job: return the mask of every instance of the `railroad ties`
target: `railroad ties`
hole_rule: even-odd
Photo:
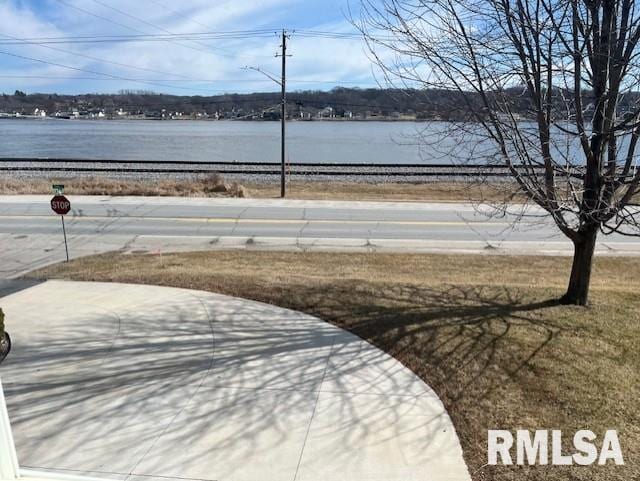
[[[186,175],[229,174],[241,176],[280,176],[280,162],[247,162],[225,161],[200,162],[194,161],[162,161],[140,160],[40,158],[0,158],[0,171],[14,174],[18,177],[32,177],[46,174],[66,177],[74,175],[92,176],[103,174],[119,177],[140,174],[168,175],[177,176]],[[308,162],[286,164],[287,173],[293,176],[308,177],[359,177],[420,178],[508,177],[512,174],[505,165],[477,164],[466,163],[458,165],[434,164],[430,163],[412,164],[390,163],[379,164],[371,163],[336,163]],[[541,175],[543,172],[541,166],[529,170],[532,175]],[[579,177],[582,173],[577,169],[574,176]]]

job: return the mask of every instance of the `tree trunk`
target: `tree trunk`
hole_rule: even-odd
[[[569,285],[567,291],[560,300],[561,304],[586,306],[588,303],[588,298],[592,266],[596,240],[598,231],[596,227],[582,233],[579,239],[574,241],[574,252],[573,261]]]

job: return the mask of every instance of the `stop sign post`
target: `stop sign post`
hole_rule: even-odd
[[[62,196],[64,187],[63,185],[54,185],[53,187],[56,192],[50,203],[53,211],[57,214],[61,216],[63,233],[65,245],[66,261],[69,262],[69,257],[67,241],[66,232],[64,221],[64,216],[70,211],[71,207],[70,201],[63,195]]]

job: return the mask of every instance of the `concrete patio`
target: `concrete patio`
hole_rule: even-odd
[[[470,479],[454,428],[440,400],[430,388],[397,361],[357,337],[310,316],[264,304],[203,292],[151,286],[50,281],[14,292],[0,299],[14,343],[12,352],[0,369],[19,458],[22,467],[122,480],[142,480],[150,477],[229,481],[330,480],[466,481]]]

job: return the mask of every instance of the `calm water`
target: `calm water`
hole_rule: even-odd
[[[280,126],[279,122],[187,121],[99,121],[46,119],[42,120],[1,119],[0,124],[0,157],[57,157],[91,159],[176,160],[205,161],[280,161]],[[289,122],[287,126],[288,157],[291,162],[341,162],[412,163],[427,162],[448,163],[447,158],[434,152],[425,154],[416,144],[415,134],[426,124],[408,122]]]

